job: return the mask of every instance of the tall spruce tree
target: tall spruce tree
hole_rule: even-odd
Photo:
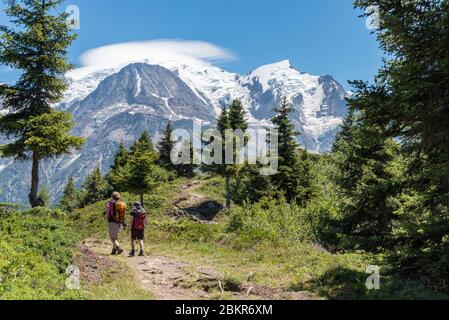
[[[20,79],[13,85],[1,84],[0,89],[0,96],[3,100],[3,107],[11,112],[0,118],[0,133],[13,142],[3,147],[1,154],[5,157],[14,157],[20,160],[31,158],[32,162],[31,187],[29,198],[32,207],[44,205],[43,200],[39,198],[39,166],[41,159],[69,152],[72,147],[79,148],[82,141],[70,137],[67,130],[59,124],[70,124],[71,120],[68,115],[52,111],[51,105],[59,101],[67,87],[64,75],[72,67],[67,61],[67,48],[75,38],[66,23],[66,14],[52,15],[52,11],[64,2],[60,0],[23,0],[21,1],[9,1],[6,13],[15,29],[4,25],[0,26],[0,63],[21,71]],[[36,124],[42,124],[53,131],[51,136],[45,131],[45,127],[36,127]],[[59,147],[53,141],[59,141],[64,143]]]
[[[164,130],[163,135],[158,145],[159,158],[157,164],[169,171],[175,171],[176,169],[171,159],[171,153],[175,145],[171,138],[173,131],[173,127],[171,123],[172,122],[168,122]]]
[[[131,147],[130,150],[130,158],[140,153],[154,153],[154,157],[157,159],[159,158],[154,147],[151,137],[148,131],[144,131],[141,135]]]
[[[239,147],[246,145],[248,141],[249,136],[246,136],[246,132],[248,129],[248,124],[245,115],[246,112],[242,103],[240,100],[234,100],[231,105],[229,112],[229,120],[231,128],[234,132],[237,130],[241,130],[244,134],[243,141],[238,141],[243,137],[234,136],[232,141],[233,145],[233,165],[227,165],[226,184],[226,191],[227,207],[229,208],[231,204],[231,178],[233,177],[238,178],[238,173],[246,164],[238,164],[238,154],[241,151]]]
[[[27,129],[21,133],[21,137],[16,141],[6,145],[1,146],[0,150],[4,157],[16,157],[20,159],[27,159],[27,154],[32,153],[33,162],[32,167],[32,179],[30,199],[30,203],[32,207],[41,206],[45,206],[45,200],[38,196],[39,174],[39,164],[42,159],[59,156],[70,152],[74,149],[80,149],[84,142],[83,138],[73,136],[69,133],[74,127],[74,123],[70,114],[63,112],[51,111],[40,116],[30,117],[25,120],[17,120],[15,125],[25,127]]]
[[[60,200],[58,207],[61,209],[70,213],[72,212],[79,207],[80,203],[79,193],[75,186],[75,183],[73,177],[70,177],[66,186],[64,190],[63,195]]]
[[[179,177],[192,178],[195,176],[195,171],[198,167],[198,165],[194,164],[194,147],[192,142],[190,141],[186,141],[184,142],[185,144],[183,150],[189,150],[189,161],[185,163],[182,163],[175,165],[175,169]]]
[[[221,163],[215,163],[210,166],[202,166],[205,170],[219,175],[226,178],[226,192],[225,196],[226,200],[226,207],[229,208],[231,207],[231,196],[229,180],[228,178],[231,174],[229,168],[226,164],[225,154],[224,154],[226,138],[225,137],[226,130],[230,130],[231,126],[228,109],[224,106],[220,115],[217,121],[217,130],[220,132],[222,141],[222,150],[220,150],[221,154]]]
[[[217,123],[217,130],[220,132],[222,141],[222,164],[215,164],[211,167],[207,169],[224,177],[226,182],[226,207],[231,208],[232,193],[231,188],[231,178],[236,175],[243,165],[237,163],[238,156],[236,155],[239,153],[238,146],[245,145],[247,139],[245,136],[248,126],[245,116],[245,110],[240,100],[234,100],[231,105],[229,111],[227,108],[223,108]],[[227,143],[232,144],[232,150],[233,154],[232,163],[226,163],[226,156],[225,152]],[[236,135],[226,135],[227,132],[236,132],[236,130],[241,130],[244,134],[243,139],[246,141],[238,141],[243,137],[239,137]]]
[[[401,211],[401,225],[394,233],[398,240],[394,252],[398,256],[397,261],[407,270],[433,278],[435,284],[449,283],[447,266],[449,247],[449,225],[448,221],[449,203],[449,96],[449,0],[384,1],[370,0],[356,0],[355,4],[358,8],[365,9],[375,5],[379,10],[380,28],[377,33],[379,43],[389,57],[380,71],[373,85],[355,81],[355,96],[350,103],[355,109],[363,111],[363,122],[383,128],[385,136],[400,139],[403,153],[407,160],[407,188],[403,191],[406,195],[404,207]]]
[[[158,145],[159,159],[157,164],[166,170],[171,172],[175,172],[178,176],[182,177],[191,178],[195,175],[195,170],[197,167],[193,162],[193,146],[191,141],[185,141],[185,145],[183,146],[182,151],[189,150],[189,162],[176,164],[171,160],[171,155],[176,145],[171,139],[172,134],[174,130],[172,124],[168,122],[164,131],[163,136],[160,141]]]
[[[389,242],[393,225],[397,217],[395,212],[398,208],[398,202],[394,200],[400,191],[399,172],[393,168],[398,165],[399,153],[399,147],[397,143],[383,135],[381,129],[375,126],[370,126],[364,123],[360,114],[351,110],[342,127],[342,131],[338,134],[333,152],[333,161],[337,169],[333,178],[335,184],[338,188],[337,193],[340,199],[340,210],[342,214],[340,223],[341,233],[349,237],[346,245],[353,247],[375,250]]]
[[[130,192],[139,195],[142,206],[144,206],[144,195],[151,192],[162,183],[168,181],[168,175],[167,171],[157,165],[158,155],[154,148],[152,141],[148,132],[144,132],[141,136],[131,148],[130,157],[127,163],[124,177],[123,178],[123,186]]]
[[[248,124],[246,119],[245,116],[246,112],[242,103],[240,100],[234,100],[231,105],[229,111],[229,121],[232,129],[235,130],[241,130],[244,132],[246,132],[248,128]]]
[[[299,148],[296,138],[299,134],[295,130],[295,126],[290,122],[289,115],[295,111],[285,97],[281,106],[274,109],[275,117],[271,120],[278,130],[278,157],[279,165],[278,172],[270,178],[277,189],[281,191],[289,202],[294,202],[304,205],[310,199],[312,192],[310,169],[310,165],[307,152]]]
[[[111,192],[110,187],[106,180],[103,176],[99,167],[98,167],[93,170],[91,174],[87,176],[83,184],[83,188],[85,192],[83,202],[84,206],[98,202],[107,198]]]
[[[273,185],[269,176],[260,175],[261,166],[259,164],[253,165],[249,165],[247,164],[237,173],[231,184],[231,195],[234,202],[241,205],[245,203],[253,204],[261,200],[262,198],[267,197],[275,196],[278,194],[278,190]]]
[[[120,167],[124,167],[129,159],[129,152],[123,143],[122,141],[119,146],[117,152],[114,157],[113,163],[111,167],[111,170],[116,170],[122,168]]]
[[[121,184],[126,170],[126,166],[130,157],[129,152],[123,143],[120,143],[116,154],[115,154],[113,163],[109,172],[107,175],[107,179],[113,190],[117,191],[121,190],[122,186]]]

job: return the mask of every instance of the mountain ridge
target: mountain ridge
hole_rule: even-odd
[[[234,98],[242,100],[251,126],[265,126],[273,115],[272,109],[286,96],[296,111],[291,118],[301,135],[298,139],[300,144],[313,152],[324,153],[331,149],[336,134],[347,110],[344,100],[349,95],[332,76],[316,76],[300,72],[287,60],[257,68],[244,75],[228,72],[212,65],[189,65],[170,61],[153,65],[147,61],[132,62],[106,69],[96,70],[77,77],[68,75],[69,88],[62,102],[54,107],[73,113],[76,126],[73,133],[85,137],[87,141],[83,150],[57,159],[51,159],[42,163],[41,168],[43,185],[48,185],[53,199],[59,197],[68,177],[72,175],[79,186],[85,176],[98,165],[106,173],[120,141],[129,146],[143,130],[148,130],[157,141],[167,121],[171,121],[176,128],[183,128],[191,131],[193,123],[211,126],[223,107],[228,106]],[[6,159],[0,161],[0,187],[3,191],[0,200],[16,202],[23,201],[28,193],[28,163],[13,163]]]

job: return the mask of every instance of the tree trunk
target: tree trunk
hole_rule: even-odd
[[[229,209],[231,208],[231,202],[230,185],[230,177],[228,174],[226,177],[226,208]]]
[[[142,206],[143,208],[144,206],[144,194],[140,194],[140,202]]]
[[[31,184],[31,188],[29,196],[29,199],[31,207],[33,208],[41,206],[45,206],[45,203],[43,203],[43,200],[38,197],[39,187],[39,158],[36,153],[33,153],[32,162]]]

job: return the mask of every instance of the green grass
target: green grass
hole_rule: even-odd
[[[83,238],[95,238],[104,239],[108,236],[107,222],[104,217],[105,207],[108,200],[104,200],[73,212],[70,217],[73,228],[83,236]],[[164,184],[157,188],[153,194],[149,195],[145,195],[144,199],[147,210],[149,214],[149,219],[153,220],[166,212],[170,205],[170,201],[178,191],[180,186],[184,184],[186,181],[182,179],[178,179],[169,183]],[[127,193],[122,193],[122,198],[127,204],[130,209],[133,203],[140,200],[138,196]]]
[[[206,176],[202,181],[202,183],[198,190],[198,191],[206,197],[212,200],[216,200],[222,203],[225,203],[225,180],[221,177],[216,177]]]
[[[0,241],[0,299],[19,299],[23,300],[46,299],[83,299],[84,297],[81,292],[67,290],[65,286],[65,268],[72,263],[72,255],[76,242],[81,239],[69,226],[67,220],[61,212],[44,209],[35,209],[25,212],[13,212],[1,215],[0,224],[0,233],[3,237]]]
[[[147,300],[153,300],[154,296],[150,293],[140,288],[138,283],[129,275],[123,277],[111,276],[107,277],[98,285],[93,286],[88,288],[87,297],[90,300],[115,301],[119,300],[128,301],[140,300],[138,301]]]
[[[228,280],[226,283],[238,285],[247,282],[278,288],[288,291],[310,291],[325,299],[448,299],[448,295],[432,291],[416,280],[404,280],[388,273],[382,256],[358,252],[334,254],[315,244],[314,235],[297,215],[288,211],[288,205],[278,209],[283,213],[276,216],[276,208],[263,204],[251,210],[238,207],[227,214],[220,215],[215,224],[200,224],[186,219],[175,220],[165,215],[170,206],[170,199],[177,195],[180,186],[187,182],[178,180],[160,189],[147,199],[151,209],[146,245],[149,254],[166,256],[178,260],[190,263],[192,268],[205,267],[222,272]],[[106,239],[106,225],[101,214],[104,202],[76,212],[76,222],[86,237],[94,237]],[[201,193],[206,198],[223,202],[223,180],[219,178],[210,178],[203,181],[195,193]],[[368,265],[379,265],[381,269],[381,290],[372,291],[366,290],[365,283],[368,276],[365,272]],[[99,291],[93,291],[93,297],[101,292],[111,290],[107,295],[115,297],[117,284],[105,282]],[[236,221],[239,215],[243,218],[242,225],[236,227]],[[307,212],[299,212],[304,219],[310,219]],[[126,201],[135,200],[125,194]],[[217,298],[227,298],[217,293]],[[122,240],[128,241],[124,234]]]
[[[191,263],[195,267],[208,267],[221,272],[231,279],[238,279],[239,284],[246,281],[275,288],[281,288],[287,291],[309,291],[327,299],[448,299],[448,295],[434,292],[416,281],[409,281],[389,276],[382,278],[380,291],[370,291],[366,289],[365,282],[368,276],[365,272],[367,266],[373,264],[382,265],[381,257],[362,253],[332,254],[315,245],[298,242],[288,242],[276,245],[265,243],[249,248],[236,248],[227,244],[228,240],[220,234],[216,226],[205,226],[210,227],[207,238],[202,241],[196,236],[190,240],[185,237],[168,234],[166,229],[153,228],[148,233],[147,249],[151,254],[168,256],[172,258]],[[180,222],[185,228],[186,222]]]
[[[125,259],[119,257],[115,258],[119,265],[118,269],[111,273],[107,271],[103,272],[101,283],[89,284],[84,288],[86,297],[92,300],[150,300],[155,298],[152,294],[142,289],[135,279],[132,270],[128,269]],[[76,211],[70,215],[71,226],[83,239],[98,240],[104,240],[108,239],[108,231],[107,222],[104,216],[105,205],[108,200],[105,200]],[[175,196],[179,189],[186,181],[181,178],[170,183],[163,185],[150,195],[145,195],[145,201],[149,216],[150,221],[159,221],[160,217],[170,208],[170,200]],[[131,207],[133,202],[138,201],[140,197],[127,193],[122,193],[123,200]],[[128,234],[122,233],[120,241],[126,246],[128,245]]]
[[[103,271],[102,280],[98,284],[89,285],[84,289],[87,299],[92,300],[121,300],[125,301],[132,300],[153,300],[154,296],[149,292],[142,289],[139,285],[134,277],[133,273],[126,264],[123,257],[118,259],[118,267],[111,272],[110,270]]]

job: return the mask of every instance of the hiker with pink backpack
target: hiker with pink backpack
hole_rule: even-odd
[[[138,256],[144,256],[144,250],[145,230],[147,222],[147,214],[145,210],[139,202],[135,202],[130,212],[131,216],[130,220],[129,229],[131,232],[131,251],[129,255],[130,257],[134,257],[136,252],[135,247],[137,240],[139,243],[140,251]]]
[[[123,229],[125,223],[126,213],[127,208],[125,202],[121,200],[121,196],[119,192],[115,192],[112,194],[112,198],[106,205],[105,212],[105,216],[108,222],[109,235],[113,246],[111,255],[118,255],[122,254],[124,250],[122,249],[118,240],[120,234]]]

